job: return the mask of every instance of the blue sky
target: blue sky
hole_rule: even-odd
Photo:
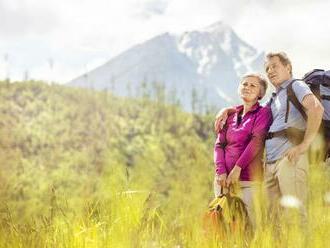
[[[30,78],[49,80],[54,80],[64,83],[85,72],[107,61],[133,45],[144,41],[163,32],[179,33],[204,27],[218,21],[223,21],[232,27],[242,39],[260,50],[283,50],[288,53],[294,63],[294,72],[298,76],[313,68],[329,68],[330,62],[329,46],[330,42],[330,24],[327,12],[330,8],[330,2],[318,0],[313,1],[301,0],[286,1],[282,0],[238,0],[232,1],[216,0],[66,0],[0,0],[0,79],[9,75],[11,79],[22,80],[27,71]]]

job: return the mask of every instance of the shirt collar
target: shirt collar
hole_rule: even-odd
[[[293,79],[291,78],[285,81],[277,88],[276,93],[277,93],[281,90],[287,88],[290,83],[291,83]]]

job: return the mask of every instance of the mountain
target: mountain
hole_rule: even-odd
[[[149,89],[155,88],[155,83],[163,83],[168,100],[176,97],[186,110],[194,110],[191,103],[195,100],[207,105],[211,105],[219,107],[237,102],[237,88],[240,76],[250,71],[262,71],[264,53],[258,51],[238,37],[231,27],[221,22],[217,22],[205,28],[177,35],[165,33],[133,47],[122,53],[105,64],[69,82],[70,86],[90,88],[101,90],[108,89],[121,96],[131,96],[133,91],[138,95],[141,90],[141,85],[148,85]]]

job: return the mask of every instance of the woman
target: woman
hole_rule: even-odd
[[[257,189],[258,179],[260,179],[262,168],[262,156],[265,138],[272,120],[271,110],[268,106],[262,107],[258,101],[264,97],[267,87],[267,82],[260,74],[249,74],[243,77],[239,85],[238,92],[243,104],[234,108],[234,111],[230,111],[223,129],[219,132],[216,140],[214,149],[215,179],[214,191],[216,196],[219,196],[221,187],[227,188],[232,185],[238,186],[242,200],[246,205],[249,217],[253,227],[255,227],[255,218],[253,206],[253,196]]]

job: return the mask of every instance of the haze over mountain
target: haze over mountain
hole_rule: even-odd
[[[141,90],[142,83],[149,89],[153,88],[155,83],[161,83],[165,88],[167,100],[177,98],[184,108],[188,111],[192,110],[192,100],[197,98],[205,104],[219,107],[238,102],[237,89],[240,76],[251,71],[262,71],[264,53],[259,51],[238,37],[231,27],[221,22],[218,22],[199,30],[189,31],[179,35],[165,33],[155,37],[141,44],[136,45],[104,64],[85,74],[80,76],[68,83],[71,86],[90,88],[101,90],[106,89],[112,91],[117,95],[125,96],[138,95]]]

